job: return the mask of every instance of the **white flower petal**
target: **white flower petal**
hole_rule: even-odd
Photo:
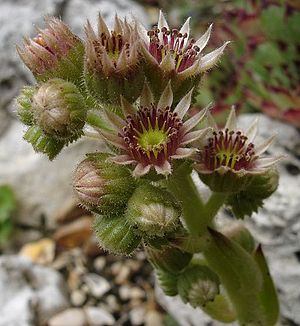
[[[236,129],[237,120],[236,117],[236,111],[234,106],[232,106],[232,107],[226,122],[225,127],[224,129],[228,129],[230,131],[235,131]]]
[[[206,115],[208,111],[211,107],[212,103],[211,102],[208,106],[193,116],[186,121],[184,122],[183,127],[186,133],[192,129],[200,123],[201,121]]]
[[[198,46],[200,50],[200,52],[204,49],[208,42],[210,38],[212,28],[213,24],[211,24],[205,33],[198,39],[194,45]]]
[[[105,114],[109,122],[111,123],[115,130],[119,131],[120,130],[124,127],[125,123],[125,121],[117,115],[111,111],[109,110],[105,110]]]
[[[165,110],[167,107],[171,107],[173,100],[173,94],[171,86],[171,81],[169,81],[160,98],[157,107],[157,109]]]
[[[160,10],[159,14],[158,25],[158,29],[161,31],[162,28],[165,27],[166,27],[168,31],[170,29],[168,24],[161,10]]]
[[[205,128],[207,129],[196,130],[188,133],[184,136],[182,140],[181,145],[186,145],[195,141],[199,139],[200,138],[204,137],[210,130],[211,132],[211,128]]]
[[[136,161],[132,159],[129,155],[115,155],[117,156],[109,157],[107,161],[122,165],[126,165],[131,164],[136,162]]]
[[[145,166],[140,163],[139,162],[133,171],[133,176],[135,177],[139,177],[144,175],[148,173],[151,167],[151,165],[147,165]]]
[[[110,33],[108,28],[101,14],[102,13],[99,13],[98,18],[98,36],[100,37],[102,34],[103,33],[107,35],[108,37],[110,34]]]
[[[255,152],[255,155],[258,156],[259,156],[265,152],[273,142],[276,136],[277,135],[273,135],[261,144],[257,146],[254,148]]]
[[[175,154],[170,157],[173,159],[181,159],[189,157],[194,154],[197,150],[194,148],[179,148],[177,149]]]
[[[162,166],[158,166],[156,165],[154,166],[157,173],[159,174],[166,175],[171,174],[172,169],[170,163],[167,161],[165,161]]]
[[[127,117],[129,115],[134,115],[136,112],[133,106],[122,96],[121,97],[121,106],[124,116]]]
[[[178,114],[178,115],[182,120],[183,118],[190,107],[191,104],[192,94],[194,90],[194,88],[192,88],[189,92],[189,93],[184,96],[180,101],[175,108],[173,112]]]
[[[184,47],[185,47],[187,43],[189,38],[190,28],[189,23],[191,18],[189,16],[181,28],[179,32],[179,33],[183,34],[181,35],[187,34],[186,38],[184,38]]]
[[[253,142],[254,138],[255,139],[258,129],[258,118],[256,118],[250,126],[245,133],[245,136],[247,136],[248,140],[249,143]]]
[[[210,112],[211,111],[208,111],[206,117],[207,115],[207,121],[209,126],[213,128],[214,130],[218,130],[218,128],[217,124],[215,120]]]
[[[135,25],[136,23],[138,33],[142,40],[146,45],[148,47],[149,47],[150,41],[148,34],[148,32],[146,28],[145,29],[144,25],[139,22],[137,18],[136,20],[134,17]]]
[[[145,107],[150,108],[151,104],[155,103],[154,102],[154,98],[152,93],[149,87],[149,85],[147,81],[145,81],[144,84],[142,92],[140,98],[140,105],[141,107]]]
[[[98,132],[102,135],[105,140],[115,146],[122,149],[126,149],[126,147],[123,142],[123,141],[118,135],[102,130]]]
[[[255,161],[255,167],[258,168],[265,168],[269,167],[273,165],[284,158],[286,156],[282,155],[279,155],[281,156],[274,157],[270,157],[260,158]]]
[[[216,64],[223,53],[226,47],[230,42],[228,41],[229,42],[225,42],[222,46],[211,52],[207,54],[201,58],[201,62],[200,71],[203,72],[209,69]]]

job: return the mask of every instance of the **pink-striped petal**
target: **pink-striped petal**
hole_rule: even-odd
[[[192,88],[189,92],[189,93],[184,96],[177,105],[174,110],[174,113],[177,113],[180,118],[183,119],[183,118],[190,107],[191,103],[192,94],[194,90],[194,88]]]
[[[154,103],[154,98],[152,93],[149,87],[149,85],[147,81],[145,81],[144,84],[140,99],[140,106],[143,107],[149,108],[152,106],[150,105]]]
[[[208,42],[210,38],[212,28],[213,24],[211,24],[205,33],[196,41],[195,45],[199,47],[200,51],[200,52],[204,49]]]
[[[181,159],[189,157],[195,153],[196,153],[197,149],[193,148],[179,148],[177,149],[175,154],[170,157],[173,159]]]
[[[157,109],[165,110],[167,107],[171,107],[173,100],[173,94],[171,86],[171,81],[169,81],[160,98],[157,107]]]
[[[255,167],[258,168],[265,168],[270,167],[276,163],[281,160],[286,156],[282,155],[279,155],[281,156],[274,157],[270,157],[258,158],[255,162]]]
[[[136,162],[136,161],[132,159],[129,155],[115,155],[117,156],[110,157],[108,160],[108,161],[118,164],[122,165],[126,165],[131,164]]]
[[[245,136],[247,136],[248,140],[249,143],[253,142],[253,141],[255,138],[257,134],[258,128],[258,118],[256,118],[250,126],[245,133]]]
[[[136,177],[140,177],[148,173],[151,167],[151,165],[148,165],[144,166],[144,165],[140,163],[139,162],[133,171],[133,176]]]
[[[270,146],[273,142],[276,136],[277,135],[273,135],[261,144],[255,147],[255,155],[258,156],[259,156],[265,152]]]
[[[206,115],[208,110],[210,109],[211,105],[210,103],[208,106],[190,118],[186,121],[184,122],[183,127],[186,132],[190,131],[192,129],[200,123]]]
[[[154,167],[156,171],[158,174],[167,175],[171,174],[172,169],[170,163],[168,161],[164,161],[163,165],[157,166],[156,164]]]
[[[102,130],[98,132],[102,135],[105,140],[111,144],[117,147],[122,149],[126,149],[126,147],[123,142],[123,141],[118,135]]]
[[[224,51],[226,47],[230,42],[225,42],[222,46],[211,52],[201,58],[201,69],[200,67],[201,72],[203,72],[211,68],[217,63]]]
[[[133,115],[137,112],[136,111],[132,105],[122,96],[121,97],[121,106],[124,116],[127,117],[129,115]]]
[[[236,111],[234,106],[232,106],[231,110],[228,117],[225,125],[225,129],[228,129],[230,131],[235,131],[236,129],[237,120],[236,115]]]
[[[205,128],[207,129],[203,129],[190,132],[185,135],[182,140],[181,145],[186,145],[195,141],[199,139],[200,138],[205,137],[205,135],[213,129],[210,128]]]

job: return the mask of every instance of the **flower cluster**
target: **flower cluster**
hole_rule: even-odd
[[[169,295],[179,295],[184,302],[200,308],[220,322],[232,322],[237,318],[242,324],[273,325],[273,321],[263,322],[270,310],[263,301],[264,291],[273,290],[269,279],[264,280],[268,272],[262,252],[257,250],[250,232],[241,227],[222,233],[210,228],[219,208],[227,202],[238,219],[251,214],[276,190],[278,177],[274,164],[282,157],[263,157],[274,137],[257,146],[253,142],[257,132],[257,120],[245,132],[237,128],[235,109],[231,110],[224,129],[218,128],[210,113],[210,105],[197,112],[191,109],[202,75],[216,64],[229,42],[207,54],[202,54],[210,38],[212,26],[197,40],[190,38],[189,18],[180,29],[171,29],[160,11],[158,25],[148,31],[136,20],[129,22],[116,16],[113,31],[109,29],[100,14],[96,32],[88,21],[85,27],[86,38],[84,42],[70,31],[69,27],[56,18],[46,18],[46,29],[38,30],[38,35],[17,49],[21,58],[35,76],[37,84],[23,89],[17,101],[20,120],[28,127],[24,137],[35,149],[53,159],[66,146],[83,136],[91,136],[107,144],[107,152],[88,153],[74,172],[73,183],[74,193],[81,205],[93,212],[95,217],[94,230],[101,246],[112,253],[128,255],[142,244],[149,260],[155,269],[162,288]],[[212,195],[206,203],[198,192],[191,173],[197,173],[202,181],[210,188]],[[192,259],[194,253],[204,253],[205,260]],[[238,291],[231,279],[237,276],[239,284]],[[253,205],[244,207],[249,197]],[[224,294],[225,289],[231,301]]]

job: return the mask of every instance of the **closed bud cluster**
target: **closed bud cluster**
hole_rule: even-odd
[[[214,300],[219,293],[219,289],[220,283],[218,276],[209,268],[207,266],[195,265],[196,266],[191,266],[186,269],[179,275],[178,282],[178,292],[183,302],[188,303],[194,308],[199,307],[205,307],[206,304]]]
[[[86,85],[90,94],[103,103],[115,105],[120,103],[120,94],[130,102],[134,102],[139,95],[143,87],[144,75],[142,70],[140,53],[139,52],[139,38],[136,30],[136,26],[130,24],[126,21],[121,21],[116,15],[114,29],[110,32],[101,15],[99,15],[97,33],[93,30],[89,22],[85,29],[87,38],[86,43],[85,72],[85,79]]]
[[[18,53],[23,61],[32,72],[38,81],[45,81],[51,78],[57,77],[72,81],[76,83],[80,81],[83,69],[84,46],[79,37],[72,33],[68,26],[60,20],[54,17],[46,18],[46,25],[45,29],[38,29],[38,35],[32,39],[25,39],[24,45],[21,47],[17,46]]]
[[[175,231],[180,224],[181,209],[175,199],[167,190],[148,184],[143,184],[136,189],[128,202],[126,213],[126,217],[131,224],[137,228],[137,229],[145,238],[150,237],[164,237],[165,235]]]
[[[122,213],[129,199],[135,188],[135,181],[131,175],[130,171],[125,167],[112,164],[106,160],[109,156],[108,154],[100,153],[93,154],[88,154],[88,157],[79,164],[75,171],[73,179],[73,185],[74,191],[81,204],[91,210],[104,215],[113,215]]]
[[[141,241],[141,236],[136,233],[133,226],[128,223],[125,218],[122,214],[111,216],[103,215],[103,216],[95,214],[96,218],[93,228],[96,234],[98,242],[103,249],[108,251],[114,254],[126,255],[130,255],[139,245]]]

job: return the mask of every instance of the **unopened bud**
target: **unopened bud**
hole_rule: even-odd
[[[179,275],[178,282],[178,292],[184,303],[190,303],[192,307],[203,307],[209,302],[213,301],[219,293],[219,289],[220,283],[218,276],[209,268],[206,266],[196,265],[190,267],[186,269]]]
[[[129,255],[137,248],[141,241],[141,237],[137,234],[135,232],[134,228],[128,223],[123,215],[107,216],[96,215],[96,219],[93,228],[96,234],[99,243],[102,248],[114,254]]]
[[[32,97],[32,111],[34,120],[46,134],[58,139],[77,139],[82,132],[82,129],[85,123],[86,113],[85,103],[83,98],[76,86],[72,83],[56,78],[57,79],[52,79],[41,85]]]
[[[148,184],[145,184],[138,187],[133,194],[128,203],[126,214],[127,219],[131,224],[136,226],[139,231],[146,237],[162,237],[176,229],[180,223],[181,209],[175,199],[167,190]]]
[[[135,188],[135,181],[129,170],[125,167],[111,163],[106,161],[109,155],[102,153],[96,153],[94,154],[88,154],[88,158],[81,162],[76,169],[73,180],[73,185],[75,193],[80,201],[85,207],[101,214],[109,215],[122,212]]]

